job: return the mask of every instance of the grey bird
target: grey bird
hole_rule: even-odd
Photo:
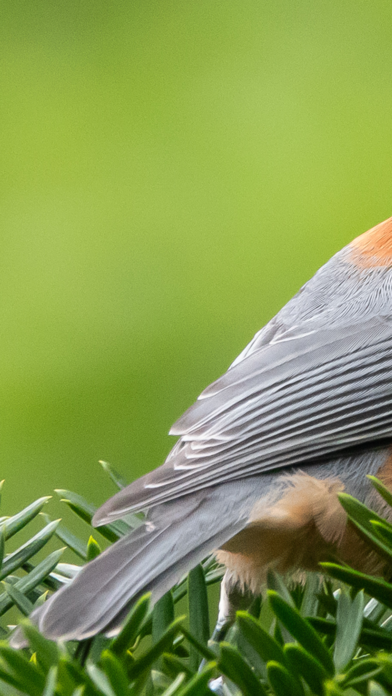
[[[83,568],[70,585],[55,593],[34,615],[41,631],[52,639],[84,639],[100,632],[115,635],[134,601],[148,590],[155,602],[188,571],[214,550],[227,568],[220,607],[220,623],[233,613],[230,591],[235,586],[257,593],[269,567],[287,572],[314,568],[331,553],[362,570],[384,573],[383,560],[370,553],[349,523],[336,495],[343,489],[383,513],[384,504],[365,476],[375,474],[392,490],[392,217],[359,237],[329,260],[286,306],[259,332],[222,377],[209,386],[170,431],[179,438],[164,464],[117,493],[100,508],[94,518],[95,526],[110,522],[133,512],[148,510],[146,524],[124,537]]]

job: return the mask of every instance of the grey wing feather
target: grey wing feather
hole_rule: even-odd
[[[305,464],[332,453],[370,441],[392,438],[392,322],[387,318],[379,317],[351,325],[307,331],[300,327],[292,329],[282,338],[263,345],[256,351],[249,354],[203,392],[200,398],[177,422],[171,432],[181,436],[163,466],[148,474],[118,493],[100,509],[95,519],[96,525],[123,515],[128,511],[143,509],[210,486],[295,464]]]

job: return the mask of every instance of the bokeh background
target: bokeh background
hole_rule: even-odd
[[[114,491],[97,462],[106,458],[130,480],[162,463],[173,442],[167,436],[168,428],[208,383],[221,374],[254,334],[334,252],[358,234],[391,215],[392,117],[392,3],[388,0],[340,0],[332,3],[315,0],[164,0],[4,0],[0,12],[0,156],[1,160],[0,307],[0,425],[1,477],[6,479],[2,514],[10,514],[57,487],[74,489],[98,504]]]

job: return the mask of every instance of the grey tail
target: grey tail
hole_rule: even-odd
[[[157,600],[187,572],[213,550],[219,547],[246,525],[246,518],[236,519],[218,512],[216,496],[210,489],[190,505],[185,504],[181,510],[179,502],[162,507],[154,510],[157,523],[141,527],[115,543],[95,559],[87,564],[70,584],[57,592],[41,607],[32,616],[45,636],[52,639],[81,640],[102,632],[115,634],[134,601],[147,591],[151,591],[153,601]],[[19,642],[16,635],[14,645]]]

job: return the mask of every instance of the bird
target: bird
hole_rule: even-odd
[[[193,405],[180,417],[169,432],[179,438],[163,464],[116,493],[94,514],[93,525],[107,524],[134,512],[145,511],[145,523],[87,563],[70,584],[58,591],[36,611],[35,620],[43,634],[52,639],[81,640],[102,632],[110,636],[118,632],[133,603],[148,591],[156,601],[212,551],[225,568],[218,621],[222,622],[236,610],[235,591],[253,596],[259,592],[269,568],[285,573],[319,569],[319,563],[333,556],[364,572],[385,573],[384,560],[365,546],[339,502],[339,492],[345,491],[390,519],[391,512],[366,476],[375,475],[392,491],[392,217],[359,236],[333,256],[255,336],[222,376],[205,389]]]

